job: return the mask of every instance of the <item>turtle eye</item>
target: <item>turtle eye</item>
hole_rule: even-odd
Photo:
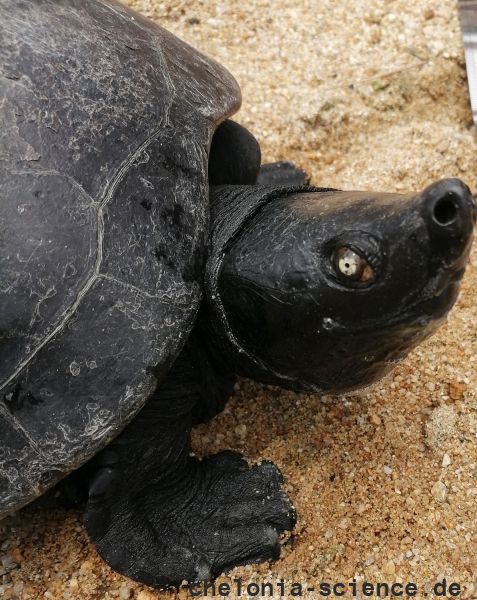
[[[339,275],[353,281],[367,282],[372,280],[374,277],[374,270],[367,260],[351,248],[344,246],[336,249],[333,258],[334,266]]]

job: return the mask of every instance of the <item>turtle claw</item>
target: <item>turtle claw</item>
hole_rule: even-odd
[[[238,453],[223,452],[200,461],[192,457],[188,462],[187,475],[172,495],[168,486],[149,485],[139,492],[127,488],[99,503],[97,498],[88,504],[85,519],[89,534],[95,542],[99,553],[114,569],[138,581],[154,587],[175,587],[184,581],[193,582],[208,580],[237,565],[277,559],[280,553],[280,533],[293,528],[296,520],[294,508],[281,488],[282,476],[278,469],[269,461],[250,467]]]

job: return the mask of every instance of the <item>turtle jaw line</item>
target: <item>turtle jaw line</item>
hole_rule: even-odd
[[[381,329],[391,330],[399,326],[403,326],[420,330],[431,327],[431,333],[440,325],[453,305],[457,294],[461,277],[459,272],[454,271],[454,276],[443,287],[439,287],[439,292],[435,294],[436,285],[425,287],[419,300],[409,304],[403,309],[385,317],[371,319],[352,326],[341,322],[337,319],[332,330],[323,332],[324,334],[328,333],[340,335],[356,335],[371,334]],[[384,322],[385,328],[381,327]],[[452,299],[449,301],[449,294]]]

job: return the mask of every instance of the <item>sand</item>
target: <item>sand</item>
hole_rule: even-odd
[[[234,569],[222,582],[239,577],[246,583],[281,579],[316,585],[319,581],[346,582],[354,577],[371,581],[417,582],[419,599],[442,576],[462,585],[461,599],[477,598],[477,251],[475,247],[458,302],[441,331],[414,352],[384,381],[365,391],[345,397],[301,396],[241,380],[223,415],[194,433],[194,447],[201,455],[229,447],[243,452],[253,460],[271,459],[283,470],[287,490],[297,506],[299,521],[278,562]],[[477,145],[469,108],[462,48],[455,3],[451,0],[351,0],[347,2],[304,0],[228,0],[179,1],[132,0],[127,3],[226,65],[242,85],[244,105],[236,118],[254,132],[261,144],[265,161],[289,158],[308,171],[317,185],[389,191],[417,190],[443,176],[461,176],[477,193]],[[167,599],[177,594],[152,591],[112,572],[98,557],[87,538],[78,513],[32,506],[0,524],[2,568],[1,599]]]

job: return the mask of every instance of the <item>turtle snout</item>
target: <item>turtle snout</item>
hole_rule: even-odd
[[[439,271],[451,268],[462,268],[466,263],[470,247],[474,226],[477,219],[477,205],[468,187],[458,179],[444,179],[433,184],[426,188],[421,194],[420,210],[428,231],[430,246],[430,262],[436,266]]]
[[[444,179],[429,186],[422,193],[424,216],[427,222],[432,237],[443,239],[467,239],[471,234],[477,218],[477,205],[468,187],[460,179]]]

